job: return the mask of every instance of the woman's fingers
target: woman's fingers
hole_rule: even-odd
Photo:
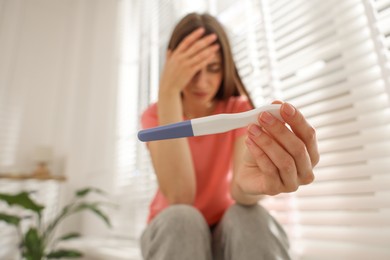
[[[289,192],[296,191],[301,182],[298,179],[298,168],[294,159],[276,140],[267,133],[262,130],[258,125],[253,124],[249,128],[249,138],[265,153],[275,166],[278,170],[279,175],[284,187],[284,192]]]
[[[204,32],[204,28],[199,28],[190,34],[180,43],[178,47],[175,51],[176,55],[179,56],[182,61],[187,61],[191,65],[200,63],[206,59],[212,57],[219,48],[219,44],[213,44],[217,38],[216,34],[212,34],[203,36]]]
[[[181,42],[176,49],[177,52],[182,52],[186,50],[195,42],[199,39],[201,38],[205,31],[206,30],[202,27],[199,28],[195,30],[187,36]]]
[[[212,34],[205,36],[200,39],[197,40],[183,53],[185,58],[191,58],[198,55],[201,51],[206,49],[212,45],[215,41],[217,38],[216,34]]]
[[[219,44],[213,44],[217,38],[216,34],[211,34],[203,37],[204,32],[204,28],[199,28],[190,34],[186,37],[184,39],[174,51],[168,50],[167,55],[167,60],[172,57],[173,64],[180,70],[185,74],[191,77],[198,71],[209,64],[215,56],[220,47]],[[178,71],[175,69],[176,73]]]
[[[242,188],[249,194],[255,195],[262,194],[275,195],[279,193],[284,189],[282,181],[279,175],[279,171],[273,163],[261,148],[248,136],[245,142],[248,149],[251,155],[250,157],[250,162],[246,162],[249,169],[252,169],[252,171],[249,170],[245,172],[246,177],[247,181],[241,183]],[[263,174],[259,175],[259,170]]]
[[[310,156],[311,163],[313,168],[319,161],[320,155],[319,155],[316,137],[316,132],[314,128],[310,125],[300,111],[288,103],[284,103],[281,108],[281,114],[286,123],[290,126],[292,130],[299,138],[299,139],[303,141]]]
[[[198,55],[199,52],[205,49],[211,45],[217,38],[216,34],[212,34],[204,36],[203,37],[205,30],[202,26],[201,28],[197,29],[184,38],[182,41],[175,50],[176,53],[179,53],[183,55],[183,58],[190,58],[194,56]]]
[[[190,59],[190,66],[196,71],[198,71],[204,67],[209,63],[210,63],[217,53],[217,52],[219,49],[220,48],[218,44],[214,44],[214,45],[204,49],[195,56]]]
[[[286,152],[293,161],[295,167],[299,178],[298,184],[307,184],[313,181],[314,176],[313,174],[311,161],[305,143],[297,136],[287,128],[285,124],[278,120],[269,113],[265,112],[260,114],[259,119],[259,123],[267,132],[272,138],[275,142],[279,144],[282,150]],[[289,163],[287,160],[286,165]],[[284,167],[288,167],[287,165]]]

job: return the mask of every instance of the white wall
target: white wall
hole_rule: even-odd
[[[19,170],[29,172],[32,168],[31,158],[34,147],[41,144],[53,146],[56,158],[53,168],[53,174],[65,174],[68,179],[64,186],[64,200],[66,201],[76,188],[92,185],[109,190],[112,182],[114,141],[116,85],[117,77],[117,10],[118,0],[0,0],[0,102],[8,113],[9,121],[17,115],[22,117],[17,138],[15,162],[14,166]],[[96,224],[93,218],[88,217],[86,222],[79,218],[68,222],[72,229],[80,230],[81,225],[86,234],[103,232]],[[3,124],[0,128],[3,132],[7,125]]]

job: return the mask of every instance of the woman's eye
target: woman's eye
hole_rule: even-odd
[[[215,65],[211,66],[208,66],[207,69],[209,72],[215,72],[213,73],[220,72],[221,68],[219,65]]]

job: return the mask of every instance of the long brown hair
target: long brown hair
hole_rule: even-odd
[[[234,61],[228,37],[223,27],[219,21],[211,15],[207,14],[190,13],[180,20],[174,29],[168,45],[168,49],[172,50],[176,49],[182,40],[193,31],[200,27],[205,28],[205,35],[211,34],[213,33],[217,35],[216,43],[220,45],[220,51],[223,67],[223,78],[220,86],[216,94],[215,99],[222,100],[226,100],[232,96],[236,96],[245,95],[248,99],[253,108],[254,107],[253,103],[246,89],[245,88],[239,75]]]

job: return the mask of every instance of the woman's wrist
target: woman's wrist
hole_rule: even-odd
[[[162,97],[170,97],[168,98],[176,97],[180,98],[181,96],[181,89],[174,86],[172,84],[166,83],[161,82],[159,88],[159,93],[158,91],[159,98]]]
[[[253,205],[258,203],[264,196],[265,195],[252,195],[245,193],[237,182],[233,178],[231,185],[231,194],[234,200],[238,203],[244,205]]]
[[[158,105],[158,110],[159,124],[162,125],[179,122],[182,121],[182,109],[181,96],[180,91],[170,88],[165,88],[162,86],[160,86],[157,105]]]
[[[173,88],[160,86],[158,96],[159,94],[159,98],[170,97],[168,98],[180,97],[181,91]]]

